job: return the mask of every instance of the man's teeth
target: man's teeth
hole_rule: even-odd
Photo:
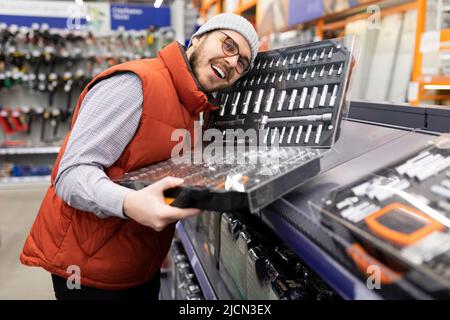
[[[225,73],[218,67],[214,65],[212,65],[212,68],[217,71],[222,79],[226,78],[225,77]]]

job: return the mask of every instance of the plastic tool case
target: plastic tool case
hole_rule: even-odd
[[[349,185],[335,190],[328,199],[324,200],[324,207],[319,209],[322,223],[338,233],[350,243],[345,249],[363,275],[367,275],[367,270],[371,265],[379,267],[381,277],[380,281],[383,288],[391,291],[398,288],[411,294],[417,289],[433,297],[449,299],[450,295],[450,136],[441,136],[418,152],[413,153],[408,157],[396,162]]]
[[[201,209],[226,211],[244,209],[256,212],[320,172],[320,158],[326,150],[330,149],[338,138],[343,111],[348,103],[346,96],[351,70],[354,64],[353,49],[354,37],[346,37],[262,52],[257,55],[253,69],[231,87],[219,93],[220,109],[210,112],[203,126],[204,137],[209,136],[213,142],[203,143],[199,161],[199,151],[195,150],[184,158],[192,161],[183,161],[171,159],[125,174],[118,183],[136,189],[140,189],[166,176],[173,176],[185,179],[183,186],[166,191],[166,197],[175,199],[171,204],[180,207],[196,207]]]

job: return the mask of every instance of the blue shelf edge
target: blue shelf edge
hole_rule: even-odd
[[[363,282],[353,275],[328,254],[312,241],[286,221],[278,214],[266,207],[263,211],[263,221],[270,226],[277,236],[287,244],[298,256],[333,288],[337,292],[345,299],[379,300],[383,298],[373,291],[367,288]]]
[[[205,299],[210,300],[217,300],[217,297],[204,269],[199,259],[198,258],[192,243],[187,234],[181,222],[177,222],[176,227],[177,233],[179,238],[183,245],[190,262],[193,270],[198,280],[200,286],[203,292]]]

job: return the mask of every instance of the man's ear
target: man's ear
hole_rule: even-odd
[[[204,39],[206,35],[207,34],[201,34],[203,35],[193,37],[191,41],[191,46],[195,48],[197,48],[199,45]]]

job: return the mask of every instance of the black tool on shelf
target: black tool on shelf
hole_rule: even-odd
[[[183,186],[166,191],[165,196],[172,205],[180,207],[197,207],[202,209],[223,211],[245,209],[256,212],[320,172],[320,156],[331,148],[339,136],[340,124],[347,102],[345,98],[354,58],[352,53],[354,38],[346,37],[262,52],[257,55],[253,69],[233,86],[219,94],[220,109],[209,114],[204,129],[214,130],[215,146],[223,147],[230,143],[238,149],[237,154],[225,150],[221,158],[203,156],[202,163],[177,164],[171,159],[126,174],[118,183],[136,189],[140,189],[166,176],[173,176],[185,179]],[[240,130],[251,134],[240,141],[234,134],[228,135],[226,130]]]

